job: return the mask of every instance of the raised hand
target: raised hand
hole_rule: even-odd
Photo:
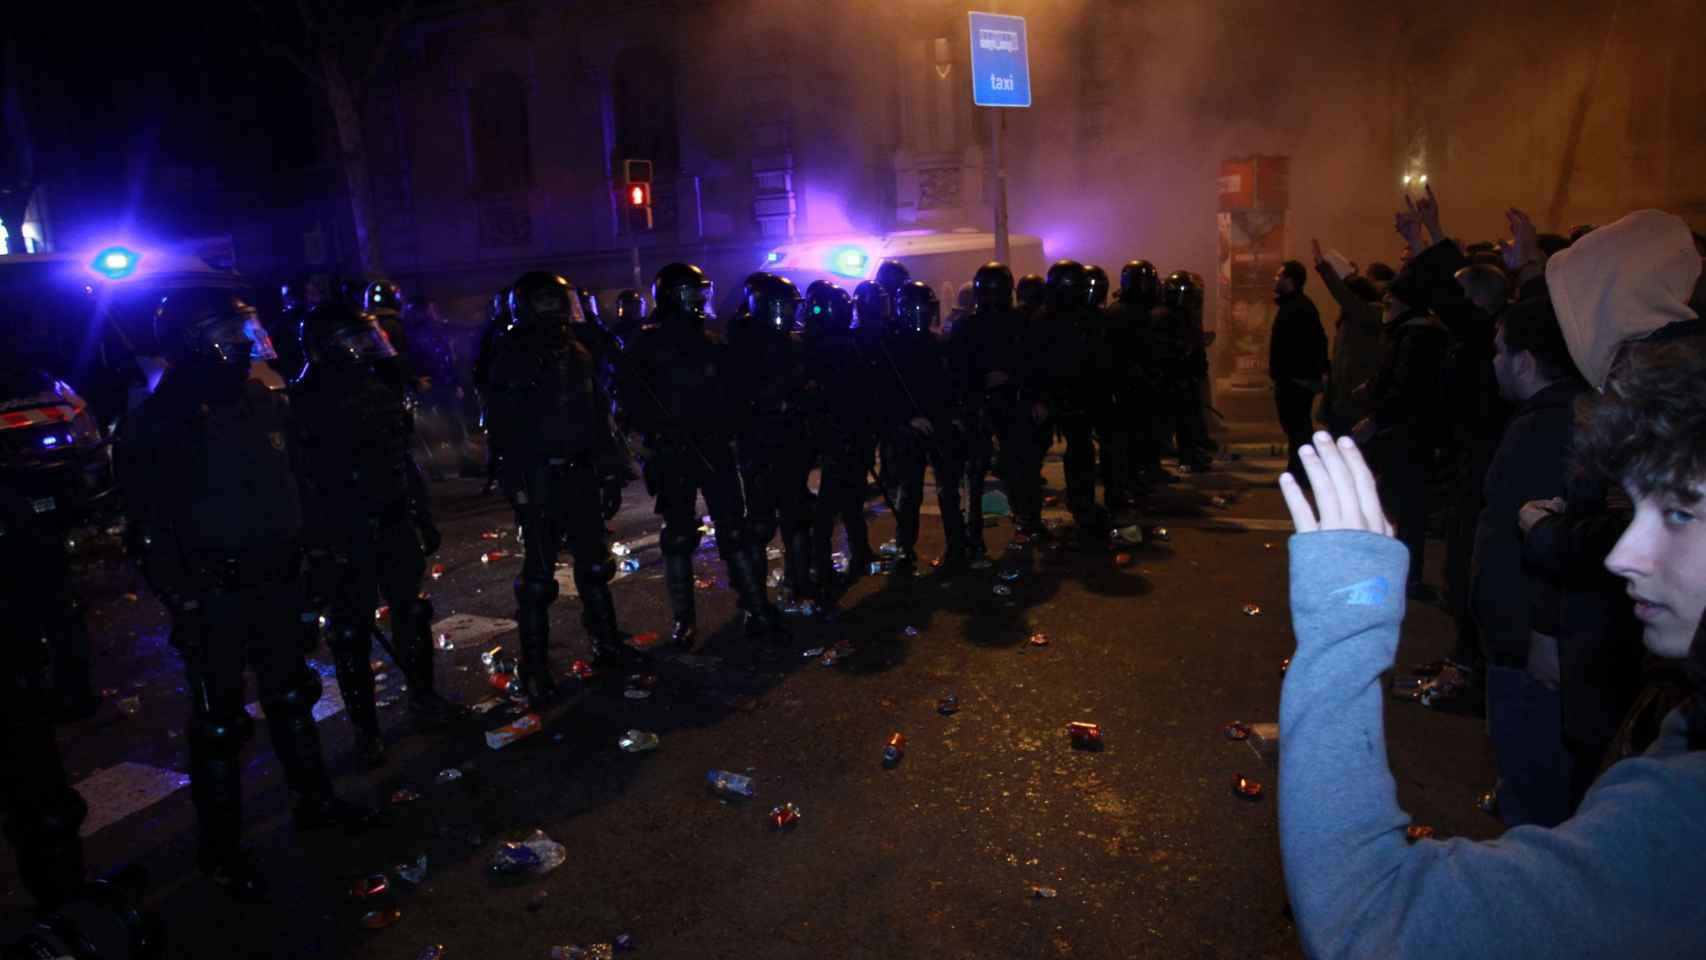
[[[1438,202],[1430,185],[1425,185],[1425,196],[1417,200],[1411,207],[1414,217],[1428,230],[1432,243],[1438,243],[1445,239],[1445,235],[1440,224],[1440,214]],[[1410,199],[1406,197],[1406,204]]]
[[[1312,443],[1299,449],[1299,456],[1315,495],[1315,508],[1289,471],[1280,476],[1281,491],[1298,533],[1337,530],[1352,530],[1370,532],[1389,537],[1393,536],[1394,528],[1382,511],[1374,477],[1355,443],[1348,436],[1335,442],[1327,432],[1316,432]]]
[[[1518,266],[1539,261],[1542,257],[1538,242],[1538,232],[1531,218],[1519,209],[1512,207],[1506,211],[1507,221],[1511,229],[1515,254],[1518,259]]]
[[[1313,258],[1315,263],[1320,264],[1324,259],[1323,252],[1318,239],[1312,239],[1311,243]]]

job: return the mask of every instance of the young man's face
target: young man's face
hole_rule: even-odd
[[[1689,503],[1669,492],[1652,492],[1635,499],[1635,514],[1629,526],[1605,561],[1607,569],[1626,580],[1628,593],[1635,600],[1635,613],[1643,626],[1643,642],[1649,650],[1660,656],[1676,658],[1687,656],[1706,607],[1706,478],[1692,488],[1701,498]]]

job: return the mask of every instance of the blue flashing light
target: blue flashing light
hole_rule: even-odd
[[[59,437],[55,435],[50,434],[43,437],[40,444],[45,447],[52,447],[57,445],[59,441]]]
[[[134,273],[141,258],[140,253],[121,246],[110,246],[97,253],[90,265],[93,270],[110,280],[124,279]]]
[[[847,278],[861,278],[865,275],[870,259],[864,248],[852,245],[845,245],[834,248],[829,255],[828,269],[833,273]]]
[[[777,263],[782,259],[782,255],[780,251],[773,250],[766,254],[766,263]]]

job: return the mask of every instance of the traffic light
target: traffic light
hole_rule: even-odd
[[[625,159],[623,163],[624,183],[624,203],[628,210],[630,229],[636,232],[653,229],[652,203],[652,164],[650,160]]]

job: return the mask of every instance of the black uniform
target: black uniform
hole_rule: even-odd
[[[0,760],[6,772],[0,791],[0,811],[5,815],[5,832],[16,853],[19,877],[41,910],[51,910],[78,890],[84,879],[84,858],[78,830],[88,810],[82,796],[68,784],[52,726],[56,700],[49,637],[59,616],[56,601],[66,562],[63,538],[53,526],[42,522],[27,496],[0,484],[0,562],[9,573],[0,580],[0,613],[14,640],[0,664]]]
[[[310,362],[291,394],[314,503],[318,505],[312,548],[323,548],[330,605],[331,646],[340,689],[364,760],[376,765],[383,757],[370,659],[375,628],[372,611],[379,596],[389,608],[393,653],[408,680],[412,703],[418,715],[440,722],[458,713],[435,694],[431,602],[419,594],[427,558],[441,539],[432,519],[426,485],[410,455],[415,427],[403,393],[373,366],[394,353],[373,320],[338,303],[316,307],[302,326]]]
[[[1046,377],[1049,415],[1066,444],[1063,465],[1066,477],[1067,501],[1082,537],[1097,532],[1095,503],[1096,455],[1092,437],[1095,426],[1105,417],[1109,398],[1107,367],[1108,355],[1102,339],[1101,318],[1088,304],[1089,283],[1083,267],[1071,261],[1060,261],[1050,269],[1049,302],[1031,322]]]
[[[883,430],[893,460],[885,461],[885,471],[896,488],[896,569],[902,571],[915,564],[925,466],[929,465],[934,475],[945,536],[945,562],[963,561],[966,553],[965,517],[960,512],[959,485],[964,466],[964,422],[946,342],[931,332],[939,316],[939,302],[928,284],[911,280],[897,294],[895,321],[890,334],[879,343],[880,367],[874,386],[881,405]]]
[[[185,656],[191,705],[189,729],[191,792],[198,814],[201,868],[239,896],[258,896],[263,886],[257,871],[239,846],[241,827],[240,751],[254,724],[245,710],[244,668],[252,665],[276,755],[298,802],[294,815],[299,827],[366,823],[371,813],[337,799],[326,771],[312,709],[321,694],[321,678],[304,663],[301,632],[304,503],[293,439],[295,432],[286,400],[248,377],[250,338],[256,358],[269,359],[273,353],[252,312],[231,300],[201,302],[169,297],[156,315],[156,330],[174,364],[148,399],[126,420],[118,444],[130,550],[150,585],[173,616],[172,642]]]
[[[842,521],[847,534],[849,573],[856,577],[871,562],[865,511],[867,437],[874,436],[870,368],[860,355],[851,326],[853,307],[849,294],[830,284],[826,289],[810,291],[806,307],[805,336],[807,379],[805,398],[813,455],[820,468],[819,490],[814,505],[811,558],[812,576],[820,588],[819,602],[833,601],[832,533],[837,519]]]
[[[646,467],[648,488],[656,492],[655,512],[664,519],[659,545],[665,562],[665,582],[674,617],[673,642],[688,648],[697,641],[692,556],[700,541],[697,498],[702,495],[715,525],[717,546],[740,604],[750,636],[780,630],[780,612],[766,600],[762,571],[744,548],[745,512],[735,446],[740,429],[740,387],[734,380],[738,368],[722,338],[704,329],[705,307],[711,296],[711,283],[697,267],[673,263],[660,270],[654,288],[654,328],[642,332],[618,370],[618,403],[626,428],[639,434],[648,453]]]
[[[1172,439],[1181,465],[1197,470],[1206,469],[1208,440],[1202,392],[1207,375],[1207,356],[1201,316],[1202,289],[1194,274],[1180,271],[1169,275],[1162,287],[1162,305],[1151,312],[1150,339],[1153,346],[1160,394],[1156,420],[1158,435],[1163,444]]]
[[[1036,485],[1042,454],[1031,413],[1036,397],[1031,360],[1026,351],[1026,324],[1013,302],[1013,277],[1007,266],[992,262],[979,269],[974,280],[975,306],[953,329],[949,343],[954,382],[962,392],[967,430],[966,493],[965,510],[969,557],[974,563],[984,556],[982,499],[995,448],[999,444],[1002,477],[1013,516],[1030,522],[1040,517],[1040,490]]]
[[[801,297],[790,280],[761,272],[748,278],[746,310],[742,323],[730,330],[730,350],[735,356],[742,393],[742,429],[739,446],[748,509],[744,543],[756,567],[765,568],[767,546],[779,527],[782,533],[785,591],[795,601],[819,598],[810,567],[810,533],[814,508],[807,480],[813,464],[810,424],[806,415],[807,366],[803,341],[794,329]]]
[[[513,504],[525,546],[522,574],[515,580],[524,685],[531,699],[546,700],[557,691],[547,666],[548,608],[559,592],[554,570],[559,550],[566,544],[573,555],[573,578],[582,606],[582,620],[598,660],[628,663],[640,660],[619,629],[609,584],[615,573],[603,522],[616,513],[628,472],[626,458],[615,438],[608,397],[601,386],[597,359],[570,330],[571,286],[554,274],[530,273],[516,280],[509,302],[514,321],[494,338],[487,361],[489,430],[503,455],[497,478]]]

